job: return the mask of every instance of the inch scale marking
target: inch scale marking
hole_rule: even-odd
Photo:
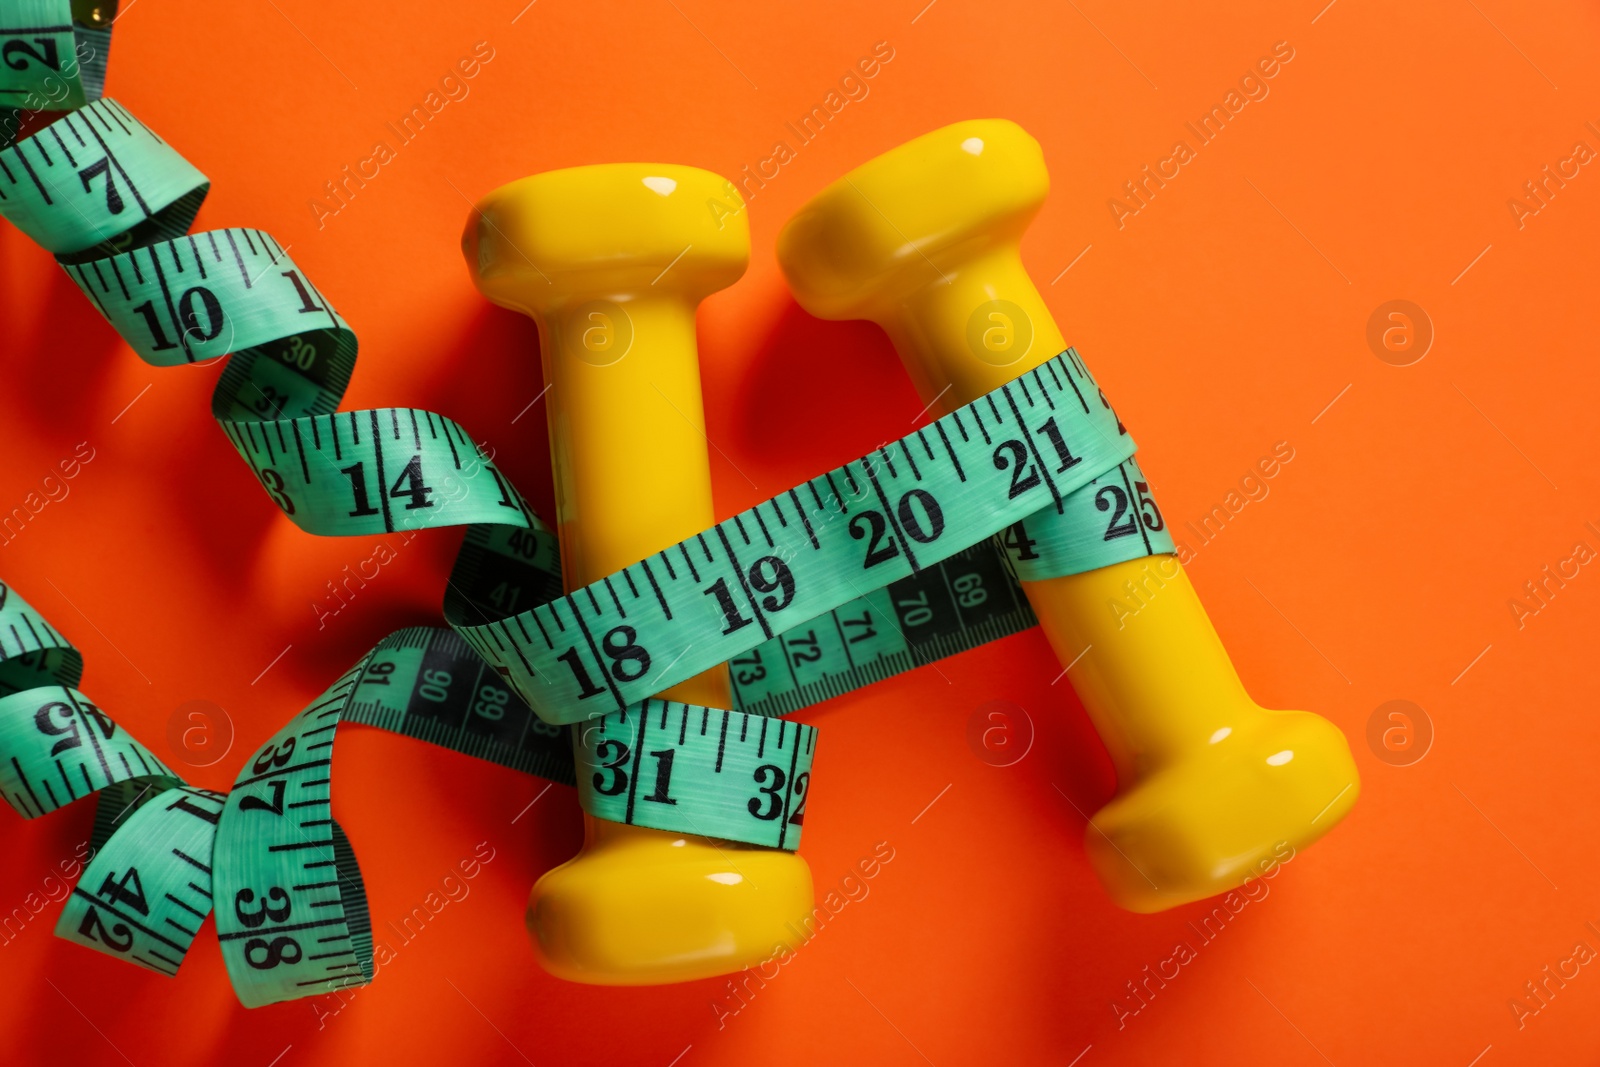
[[[794,628],[729,661],[737,708],[758,715],[784,715],[892,676],[1027,629],[1037,622],[994,542],[984,540],[929,568],[831,611],[826,617]]]
[[[544,723],[454,631],[441,628],[420,628],[393,635],[368,663],[342,718],[423,740],[465,754],[566,785],[575,785],[570,728]]]

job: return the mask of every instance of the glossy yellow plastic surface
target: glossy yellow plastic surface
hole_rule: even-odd
[[[1359,778],[1346,741],[1334,725],[1309,712],[1263,710],[1250,699],[1177,559],[1166,554],[1023,587],[1116,765],[1119,794],[1091,820],[1085,839],[1090,860],[1113,898],[1130,911],[1156,911],[1226,891],[1324,834],[1348,812],[1359,794]],[[870,318],[885,327],[923,399],[941,414],[975,399],[1060,353],[1067,345],[1019,258],[1019,239],[1049,191],[1041,148],[1023,129],[1005,120],[980,120],[955,124],[913,140],[869,162],[822,191],[790,220],[778,238],[779,260],[802,307],[823,318]],[[1120,620],[1108,605],[1128,597],[1128,582],[1140,591],[1141,611]]]
[[[617,164],[556,171],[516,181],[485,196],[467,225],[462,245],[476,284],[493,302],[529,313],[539,322],[565,583],[569,591],[597,580],[714,524],[695,331],[697,302],[740,277],[748,260],[748,226],[743,210],[717,218],[706,202],[730,198],[726,180],[696,168],[651,164]],[[597,984],[655,984],[729,974],[771,957],[780,946],[795,947],[813,906],[811,871],[798,854],[607,822],[585,815],[585,843],[579,856],[542,876],[530,894],[527,923],[542,965],[560,977]],[[725,708],[733,705],[725,666],[672,687],[662,697]]]

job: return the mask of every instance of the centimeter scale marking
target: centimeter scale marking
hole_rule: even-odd
[[[0,106],[34,111],[75,109],[101,94],[115,4],[104,4],[91,11],[79,12],[94,24],[75,21],[69,6],[52,0],[8,0],[0,12],[0,101]],[[0,142],[9,137],[11,131],[0,131]]]
[[[730,793],[745,792],[744,814],[767,827],[767,840],[750,833],[744,840],[784,849],[799,835],[817,736],[817,728],[784,720],[659,700],[650,700],[580,728],[579,760],[584,770],[577,781],[587,810],[604,819],[675,831],[686,825],[712,838],[727,815],[711,790],[678,791],[673,784],[693,774],[699,781],[726,779]]]
[[[769,664],[790,673],[793,688],[802,687],[796,663],[808,662],[821,640],[814,624],[852,599],[919,574],[1022,519],[1066,522],[1086,509],[1106,511],[1096,480],[1132,457],[1133,442],[1071,349],[923,429],[747,510],[611,576],[538,607],[474,626],[446,613],[475,649],[504,673],[544,718],[575,723],[595,711],[619,711],[667,686],[783,635],[780,655],[740,661],[754,684]],[[941,567],[936,573],[961,620],[962,597],[985,583]],[[1114,543],[1108,532],[1100,550],[1111,563],[1150,551],[1150,547]],[[924,586],[904,608],[920,607],[931,621],[936,602]],[[841,634],[851,621],[834,615]]]
[[[91,179],[112,169],[121,180],[120,191],[106,193],[110,204],[124,204],[123,191],[130,195],[148,217],[151,213],[137,183],[106,140],[106,136],[133,138],[135,126],[159,142],[157,135],[114,100],[104,100],[101,107],[89,107],[66,115],[48,128],[57,151],[53,154],[42,137],[31,138],[0,153],[0,172],[13,187],[23,183],[4,162],[8,158],[31,180],[39,195],[47,205],[54,203],[50,190],[40,176],[40,171],[52,171],[60,162],[76,170],[80,165],[68,142],[55,127],[59,126],[71,133],[79,152],[86,160],[92,158],[97,147],[102,161],[89,165],[95,169]],[[31,163],[25,148],[32,145],[38,159]],[[112,180],[107,187],[114,190],[119,186]],[[5,198],[4,190],[0,187],[0,198]],[[98,129],[91,119],[99,119]],[[41,170],[34,169],[35,161]]]
[[[147,240],[177,237],[188,228],[209,186],[204,176],[170,149],[162,139],[113,99],[102,98],[53,122],[42,131],[0,151],[0,206],[36,240],[65,263],[104,255],[109,241],[124,248]]]
[[[221,421],[224,431],[282,510],[309,532],[347,535],[417,530],[445,525],[491,524],[512,527],[504,537],[521,552],[520,542],[542,526],[518,491],[480,452],[479,448],[455,421],[421,409],[392,408],[314,415],[271,421]]]
[[[298,990],[343,988],[370,980],[372,969],[366,899],[358,879],[347,895],[338,867],[338,833],[330,812],[331,750],[339,717],[372,654],[368,655],[274,736],[235,782],[223,815],[237,830],[217,837],[214,864],[220,874],[217,934],[230,972],[249,981],[236,980],[236,987],[247,1006],[271,1002]],[[363,953],[356,933],[365,924],[369,941]]]
[[[146,363],[167,367],[231,355],[213,397],[213,412],[227,427],[236,424],[266,427],[273,422],[334,412],[353,372],[358,344],[348,325],[269,233],[249,228],[228,228],[148,242],[111,256],[64,261],[61,265]]]
[[[133,780],[102,791],[96,819],[97,852],[72,892],[57,927],[57,935],[90,947],[119,953],[140,966],[174,977],[203,920],[213,907],[211,858],[216,828],[223,809],[224,795],[169,782]],[[129,835],[108,851],[100,852],[114,829],[126,829]],[[143,852],[128,848],[130,838],[148,846]]]

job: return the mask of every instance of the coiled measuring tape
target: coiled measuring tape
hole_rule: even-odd
[[[100,99],[88,62],[51,65],[65,41],[66,0],[0,0],[0,89],[26,101],[91,102],[0,151],[0,212],[51,253],[143,360],[169,366],[232,354],[213,396],[212,412],[276,505],[306,531],[333,536],[468,525],[445,595],[445,617],[454,629],[412,629],[389,635],[253,755],[227,795],[191,788],[76,689],[82,657],[13,592],[0,585],[0,795],[29,818],[97,792],[96,854],[63,914],[57,934],[161,972],[173,973],[212,903],[230,979],[250,1007],[364,983],[373,974],[370,923],[355,854],[329,809],[332,743],[340,721],[356,720],[578,786],[583,807],[600,818],[781,848],[799,846],[817,731],[774,717],[1034,624],[1012,573],[1031,580],[1078,572],[1173,549],[1120,422],[1072,349],[976,403],[579,591],[561,597],[556,539],[456,422],[418,408],[337,412],[356,360],[356,335],[271,236],[249,228],[186,234],[208,187],[205,177],[118,103]],[[726,659],[732,662],[737,711],[650,700],[649,696]],[[582,723],[573,745],[562,723]]]
[[[372,945],[366,898],[353,851],[330,810],[331,753],[337,726],[352,720],[426,739],[448,735],[457,749],[554,779],[572,782],[571,749],[564,730],[536,719],[452,630],[434,628],[404,629],[386,638],[284,727],[247,765],[227,795],[194,788],[76,689],[83,663],[80,654],[15,592],[0,584],[0,793],[20,814],[37,818],[84,796],[99,794],[93,857],[60,915],[56,935],[173,976],[215,900],[219,942],[241,1000],[250,1006],[323,992],[371,979]],[[469,700],[496,712],[474,715]]]

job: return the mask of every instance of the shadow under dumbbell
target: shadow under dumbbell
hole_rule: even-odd
[[[755,349],[733,402],[723,410],[708,406],[713,434],[719,426],[732,435],[720,444],[735,456],[750,457],[762,470],[749,472],[764,488],[758,500],[862,455],[880,444],[892,441],[930,420],[916,417],[923,406],[901,368],[897,355],[880,328],[864,321],[828,322],[809,315],[785,293],[780,311],[761,336],[744,338],[744,346]]]

